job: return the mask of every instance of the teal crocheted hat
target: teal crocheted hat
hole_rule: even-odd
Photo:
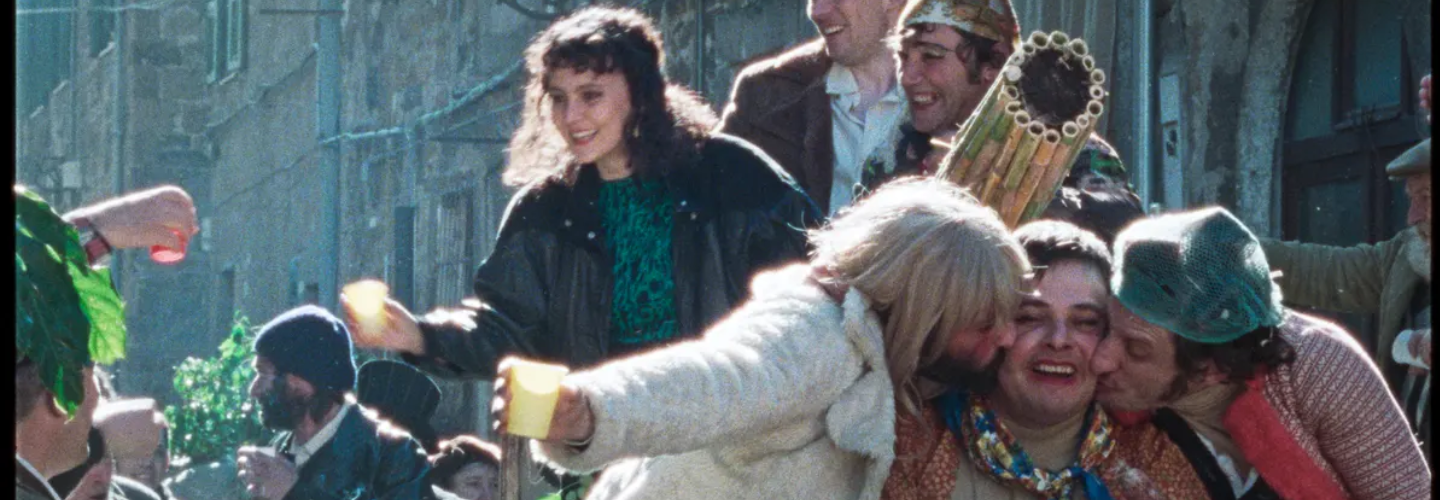
[[[1234,215],[1222,208],[1209,208],[1184,213],[1164,215],[1137,222],[1120,233],[1115,242],[1116,271],[1111,282],[1117,298],[1130,310],[1145,320],[1196,342],[1214,344],[1229,342],[1261,327],[1279,325],[1283,319],[1282,293],[1273,280],[1268,263],[1257,238]]]

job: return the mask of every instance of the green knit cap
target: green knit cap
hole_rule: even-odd
[[[1118,235],[1115,243],[1116,271],[1111,282],[1117,298],[1130,310],[1145,320],[1193,341],[1209,344],[1227,343],[1263,326],[1278,326],[1283,319],[1281,290],[1273,281],[1269,266],[1258,240],[1245,225],[1225,209],[1217,207],[1145,219],[1130,226]]]

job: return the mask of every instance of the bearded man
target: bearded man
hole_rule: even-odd
[[[324,309],[307,305],[286,312],[263,326],[255,342],[255,377],[250,386],[250,396],[258,402],[264,426],[282,431],[270,448],[242,447],[237,456],[239,475],[251,497],[270,500],[299,500],[323,498],[390,499],[432,498],[433,493],[424,479],[429,467],[419,444],[407,434],[379,421],[370,410],[357,406],[353,394],[356,376],[349,331],[343,322]]]
[[[1431,182],[1430,139],[1426,139],[1394,159],[1385,169],[1389,178],[1403,181],[1410,205],[1407,216],[1408,228],[1390,239],[1376,244],[1344,247],[1262,240],[1263,248],[1272,265],[1287,275],[1280,282],[1288,302],[1294,305],[1329,311],[1379,315],[1379,330],[1372,355],[1405,411],[1405,415],[1418,436],[1428,462],[1431,455],[1429,401],[1431,346],[1430,310],[1433,299],[1430,293],[1431,219]],[[1420,102],[1429,122],[1431,77],[1427,75],[1421,80]]]
[[[1270,240],[1261,241],[1272,267],[1285,273],[1280,282],[1289,304],[1328,311],[1379,315],[1379,330],[1372,355],[1403,407],[1407,418],[1419,437],[1428,461],[1430,454],[1430,416],[1428,412],[1431,350],[1430,310],[1433,299],[1430,292],[1431,257],[1431,191],[1430,140],[1426,139],[1391,162],[1385,170],[1389,177],[1403,181],[1410,203],[1407,220],[1410,227],[1388,240],[1372,245],[1341,247]]]

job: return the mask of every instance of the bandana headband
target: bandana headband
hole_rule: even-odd
[[[1019,27],[1008,1],[1004,0],[922,0],[921,4],[910,10],[903,23],[906,27],[918,24],[935,24],[951,26],[961,31],[995,41],[1019,44]]]

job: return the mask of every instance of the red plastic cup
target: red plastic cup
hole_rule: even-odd
[[[152,261],[160,264],[173,265],[183,260],[186,254],[186,249],[188,245],[188,236],[183,234],[180,230],[170,229],[171,232],[179,239],[180,243],[179,248],[175,249],[160,245],[155,245],[151,247],[150,254]]]

